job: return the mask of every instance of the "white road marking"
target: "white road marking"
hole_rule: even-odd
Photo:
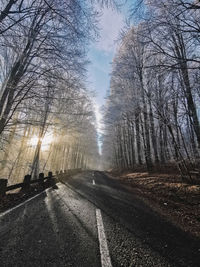
[[[49,191],[52,187],[48,188],[40,193],[28,199],[22,203],[21,203],[18,205],[0,214],[0,218],[2,218],[2,217],[16,209],[17,209],[22,206],[36,198],[41,195]]]
[[[93,180],[93,185],[95,185],[95,180]]]
[[[100,248],[101,260],[101,266],[104,267],[112,267],[112,265],[109,253],[106,237],[104,229],[102,217],[100,209],[96,209],[96,216],[98,232],[99,244]]]

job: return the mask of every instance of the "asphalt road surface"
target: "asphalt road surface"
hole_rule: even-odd
[[[57,187],[48,189],[42,193],[17,207],[0,215],[0,267],[7,266],[55,266],[98,267],[125,266],[129,267],[138,266],[190,266],[195,267],[200,266],[200,241],[188,236],[155,213],[141,201],[137,199],[131,191],[122,186],[119,182],[106,176],[104,172],[94,171],[88,171],[74,176],[63,183],[58,183]]]

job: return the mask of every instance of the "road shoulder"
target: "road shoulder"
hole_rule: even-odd
[[[196,238],[200,238],[200,186],[195,186],[184,184],[181,186],[180,182],[177,177],[173,177],[168,175],[160,175],[144,173],[129,173],[122,175],[117,175],[110,172],[106,172],[109,178],[116,180],[127,189],[134,194],[134,196],[142,200],[145,204],[158,213],[173,224],[188,234],[193,236]]]

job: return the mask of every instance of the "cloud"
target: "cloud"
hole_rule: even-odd
[[[119,37],[120,30],[122,29],[125,24],[124,20],[124,16],[122,14],[111,8],[103,8],[102,11],[102,15],[100,18],[99,23],[100,33],[100,37],[98,42],[95,47],[99,50],[106,52],[113,52],[116,48],[116,41]]]

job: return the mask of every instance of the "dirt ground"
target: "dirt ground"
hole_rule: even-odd
[[[155,210],[164,216],[169,220],[175,224],[180,227],[185,231],[199,238],[200,238],[200,185],[190,185],[182,182],[179,175],[167,174],[150,174],[146,172],[142,172],[130,173],[130,172],[119,176],[116,174],[110,173],[111,175],[119,178],[125,184],[130,186],[134,193],[149,205]]]

